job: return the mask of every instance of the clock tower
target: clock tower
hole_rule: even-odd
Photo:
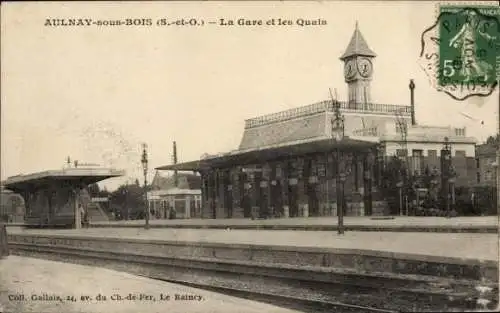
[[[371,103],[370,90],[370,84],[373,73],[373,60],[377,55],[370,49],[360,31],[356,22],[355,30],[345,52],[340,58],[344,63],[344,75],[345,81],[348,85],[348,108],[353,109],[360,109],[365,108]]]

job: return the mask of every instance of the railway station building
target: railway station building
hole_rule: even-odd
[[[457,172],[457,184],[466,184],[476,179],[475,154],[476,138],[468,137],[465,128],[445,127],[434,127],[417,124],[415,119],[414,82],[410,81],[409,104],[385,104],[374,102],[370,91],[376,54],[370,48],[357,26],[340,60],[344,63],[344,77],[348,88],[347,101],[341,101],[334,98],[304,106],[245,120],[244,131],[238,149],[227,153],[202,157],[198,160],[158,167],[157,170],[183,171],[196,171],[201,175],[202,209],[196,217],[207,218],[239,218],[252,216],[254,210],[264,217],[337,216],[337,207],[342,207],[345,215],[381,215],[388,214],[386,202],[380,192],[381,174],[388,159],[396,155],[407,159],[413,175],[420,175],[428,167],[439,167],[443,145],[449,144],[451,156]]]

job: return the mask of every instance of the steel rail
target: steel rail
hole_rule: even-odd
[[[232,288],[219,286],[215,286],[172,279],[167,279],[153,276],[143,275],[137,275],[143,277],[166,282],[184,285],[189,287],[207,290],[242,298],[273,304],[279,306],[280,304],[284,306],[301,309],[305,312],[339,312],[339,308],[343,312],[353,312],[362,313],[377,312],[382,313],[397,312],[397,311],[358,305],[330,301],[310,299],[303,297],[282,295],[274,293],[267,293],[236,288]]]
[[[160,256],[153,256],[119,253],[111,251],[83,250],[78,248],[61,246],[53,246],[42,244],[9,242],[11,252],[27,252],[29,256],[36,256],[37,252],[43,258],[50,258],[55,256],[58,261],[62,259],[67,262],[77,263],[82,262],[87,265],[94,265],[100,262],[103,267],[109,266],[109,262],[115,262],[111,268],[130,273],[134,275],[216,292],[233,296],[264,302],[305,312],[367,312],[398,312],[404,307],[413,311],[419,306],[413,303],[428,300],[418,299],[420,293],[426,294],[425,290],[412,292],[403,290],[398,291],[380,287],[354,286],[348,283],[336,282],[322,282],[317,288],[314,282],[304,281],[304,277],[300,278],[281,276],[272,276],[262,275],[256,272],[244,273],[233,272],[235,269],[228,271],[211,266],[206,268],[197,266],[192,268],[188,265],[163,263]],[[359,294],[364,296],[363,289],[374,290],[366,295],[380,305],[374,308],[371,301],[365,302],[366,306],[335,301],[340,296],[340,292],[353,291],[348,294],[355,297]],[[290,285],[290,290],[297,289],[291,293],[285,288],[287,295],[269,291],[268,286],[263,282],[258,280],[264,277],[270,282],[278,284],[272,288],[279,290],[285,282]],[[459,300],[462,296],[444,305],[448,308],[475,308],[470,301]],[[198,279],[183,280],[177,278],[187,273],[195,276],[208,277],[209,284],[197,283]],[[252,285],[257,283],[256,287],[241,289],[227,283],[228,280]],[[430,299],[429,308],[435,307],[434,301],[448,296],[436,294],[432,294]],[[399,294],[405,299],[409,296],[414,299],[409,303],[405,300],[401,303],[397,299]],[[309,297],[299,297],[295,291],[310,293]],[[155,275],[150,273],[160,269],[161,274]],[[391,294],[390,299],[385,295],[385,291]],[[327,289],[327,294],[322,293]],[[384,307],[387,302],[389,307]],[[247,280],[241,280],[243,276]],[[134,269],[135,266],[141,270]],[[145,270],[148,274],[144,275]]]
[[[398,311],[359,305],[303,297],[286,295],[269,292],[264,292],[255,290],[221,286],[206,284],[178,279],[173,279],[161,277],[154,275],[146,275],[134,273],[134,275],[147,278],[186,286],[211,291],[236,297],[259,301],[308,313],[317,312],[336,312],[379,313],[392,313]],[[106,261],[114,258],[112,257],[89,255],[83,251],[79,252],[69,250],[65,252],[62,247],[48,247],[35,244],[25,245],[17,245],[12,242],[11,247],[12,252],[21,251],[32,253],[50,254],[61,258],[65,256],[82,258],[83,259],[91,259],[99,261]],[[138,262],[131,260],[121,260],[124,262]]]

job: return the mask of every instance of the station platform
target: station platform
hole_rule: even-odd
[[[499,223],[499,216],[459,217],[448,218],[444,217],[408,217],[404,216],[386,217],[344,217],[344,224],[348,230],[359,231],[380,231],[413,232],[458,232],[481,233],[498,233]],[[258,220],[246,219],[186,219],[164,220],[151,219],[150,224],[152,228],[188,228],[192,229],[201,228],[226,229],[254,229],[287,230],[331,231],[337,229],[338,221],[337,217],[309,217],[307,218],[282,218]],[[131,220],[129,221],[91,222],[91,227],[107,228],[112,227],[144,227],[145,220]]]
[[[64,312],[71,313],[84,312],[88,313],[95,312],[109,313],[113,312],[128,313],[143,312],[147,313],[160,312],[184,313],[191,312],[224,312],[255,313],[260,312],[293,313],[294,311],[256,302],[174,284],[149,279],[115,271],[87,266],[15,256],[11,256],[0,260],[0,312],[13,313],[42,312]],[[98,300],[98,294],[107,298],[102,297]]]
[[[19,227],[7,227],[8,235],[22,234],[40,236],[57,236],[103,238],[146,241],[150,242],[209,243],[215,243],[225,245],[260,245],[270,247],[307,248],[318,249],[333,249],[350,251],[354,253],[358,251],[367,251],[380,252],[394,257],[411,258],[417,257],[423,261],[441,261],[449,258],[499,262],[499,235],[483,233],[449,233],[395,232],[366,232],[348,231],[339,236],[336,232],[318,231],[301,231],[283,230],[279,231],[265,230],[217,229],[196,229],[152,228],[148,230],[141,228],[93,228],[56,230],[46,229],[27,229]]]

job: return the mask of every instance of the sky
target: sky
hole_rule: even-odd
[[[340,100],[347,98],[347,86],[343,78],[343,63],[339,60],[353,33],[356,21],[369,46],[376,52],[372,85],[372,100],[377,103],[409,105],[409,79],[415,79],[416,122],[427,125],[467,127],[467,134],[482,141],[497,131],[499,89],[490,97],[457,101],[433,88],[418,61],[421,48],[421,33],[435,22],[437,7],[432,1],[417,2],[377,1],[210,2],[157,2],[143,3],[37,2],[2,3],[1,12],[1,179],[15,175],[62,168],[68,156],[82,163],[93,163],[126,170],[126,177],[107,180],[103,185],[113,190],[121,183],[142,177],[141,143],[147,143],[149,159],[148,180],[152,179],[155,167],[171,164],[173,140],[177,142],[179,162],[195,160],[205,153],[213,154],[237,149],[242,136],[245,119],[329,99],[329,88],[337,89]],[[124,20],[128,18],[152,19],[153,26],[45,26],[47,19],[63,19],[86,18],[95,21]],[[241,18],[249,20],[290,19],[293,26],[220,26],[220,18],[236,21]],[[204,26],[156,26],[158,19],[178,20],[182,18],[204,20]],[[322,20],[327,24],[303,27],[296,25],[297,19]],[[467,119],[461,112],[473,117]]]

